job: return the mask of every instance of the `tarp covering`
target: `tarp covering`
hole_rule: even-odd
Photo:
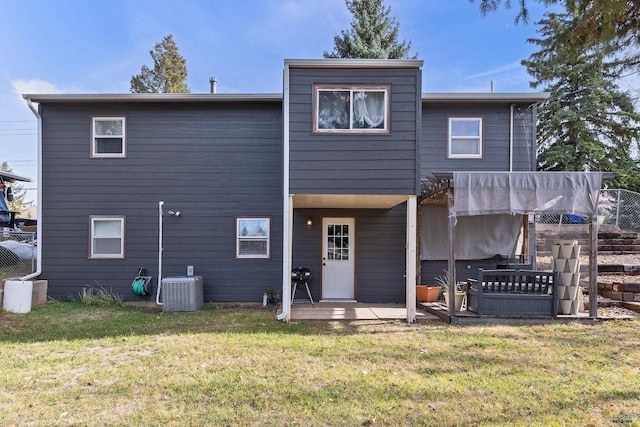
[[[591,218],[596,215],[599,195],[602,181],[602,173],[598,172],[453,172],[454,200],[454,210],[456,217],[465,216],[499,214],[530,214],[539,213],[562,214],[573,214]]]
[[[502,214],[459,217],[455,229],[455,258],[459,260],[468,260],[485,259],[504,254],[510,255],[514,253],[523,221],[521,215],[514,215]],[[421,209],[421,260],[447,260],[449,251],[447,205],[423,205]]]

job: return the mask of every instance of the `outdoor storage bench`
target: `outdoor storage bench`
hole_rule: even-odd
[[[557,272],[545,271],[500,269],[502,270],[485,270],[480,268],[477,280],[469,279],[467,283],[467,310],[474,312],[481,316],[512,317],[557,317],[557,293],[555,287],[557,280]]]

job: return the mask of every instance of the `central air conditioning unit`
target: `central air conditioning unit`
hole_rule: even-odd
[[[203,280],[202,276],[195,276],[191,277],[168,277],[162,279],[162,312],[191,312],[196,311],[202,308],[204,299],[203,294]]]

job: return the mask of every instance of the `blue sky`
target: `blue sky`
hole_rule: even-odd
[[[152,66],[149,52],[165,35],[172,34],[183,57],[187,60],[188,83],[193,94],[209,92],[209,76],[217,77],[219,93],[268,93],[282,91],[283,59],[320,58],[325,50],[332,51],[334,35],[349,27],[351,17],[342,0],[111,0],[107,1],[87,0],[0,0],[0,161],[8,161],[15,173],[31,177],[34,182],[24,187],[35,188],[36,172],[36,121],[20,95],[24,93],[128,93],[131,76],[138,73],[142,64]],[[542,17],[543,7],[530,0],[531,22],[527,25],[513,23],[517,10],[502,10],[482,18],[477,4],[464,0],[386,0],[400,26],[400,38],[412,42],[412,50],[423,62],[423,92],[488,92],[492,80],[495,92],[531,92],[528,75],[520,62],[536,50],[526,39],[536,36],[534,23]],[[28,191],[28,199],[36,199],[35,191]]]

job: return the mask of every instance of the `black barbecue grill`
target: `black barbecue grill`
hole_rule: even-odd
[[[295,302],[295,296],[298,286],[304,285],[306,289],[307,294],[312,305],[313,305],[313,301],[311,293],[308,285],[312,278],[311,272],[308,268],[302,267],[298,267],[293,269],[292,270],[291,277],[293,290],[292,293],[292,303]]]

